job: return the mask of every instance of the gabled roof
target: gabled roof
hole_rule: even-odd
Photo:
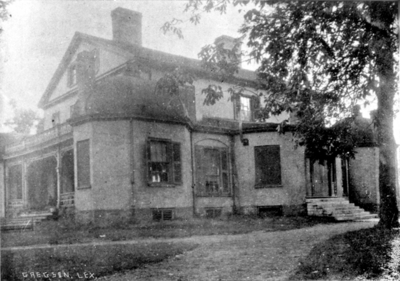
[[[52,93],[58,84],[63,74],[66,70],[79,46],[83,42],[90,43],[116,52],[127,57],[127,59],[135,58],[146,62],[156,67],[161,67],[165,66],[170,67],[181,67],[195,73],[195,74],[205,76],[210,79],[215,79],[215,74],[205,70],[201,65],[201,61],[167,53],[151,49],[132,44],[124,43],[97,37],[78,32],[76,32],[59,65],[43,95],[39,102],[38,106],[42,108],[48,103]],[[249,84],[254,83],[255,77],[255,72],[242,69],[240,69],[236,79]]]

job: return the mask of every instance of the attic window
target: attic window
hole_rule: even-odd
[[[76,85],[77,81],[77,70],[76,65],[73,65],[69,67],[68,72],[68,87],[72,87]]]

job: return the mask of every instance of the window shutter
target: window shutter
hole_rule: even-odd
[[[147,140],[145,146],[145,151],[144,155],[146,166],[147,181],[150,182],[151,182],[151,164],[150,166],[151,159],[150,146],[150,142],[151,141]]]
[[[90,187],[90,145],[89,140],[85,140],[83,141],[78,141],[77,144],[77,165],[78,183],[78,187]]]
[[[267,146],[263,146],[255,147],[255,159],[256,181],[256,185],[281,185],[281,175],[280,152],[280,147],[277,145],[269,145]]]
[[[240,115],[240,97],[238,97],[233,100],[234,108],[234,117],[237,121],[239,119]]]
[[[260,108],[260,97],[258,96],[252,96],[250,100],[251,114],[251,119],[254,121],[257,117],[257,113]]]
[[[181,155],[181,150],[180,143],[172,143],[172,160],[173,182],[176,183],[181,183],[182,181],[182,174]]]
[[[222,185],[222,189],[224,193],[229,193],[229,180],[228,161],[228,150],[224,148],[222,149],[221,150],[221,167]]]
[[[204,154],[203,147],[199,146],[195,146],[195,157],[196,185],[196,191],[199,195],[205,192],[205,175],[204,158]]]

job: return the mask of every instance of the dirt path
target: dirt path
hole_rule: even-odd
[[[142,268],[99,279],[113,281],[121,280],[132,281],[136,280],[157,281],[216,281],[225,280],[234,281],[249,280],[253,281],[278,280],[285,280],[297,266],[300,258],[305,257],[315,244],[325,240],[332,236],[349,231],[372,227],[377,222],[360,222],[356,223],[346,223],[327,225],[320,225],[308,228],[277,232],[265,232],[259,231],[248,234],[240,235],[212,236],[201,236],[177,239],[157,239],[153,241],[184,241],[197,243],[201,245],[194,250],[157,264],[148,265]]]

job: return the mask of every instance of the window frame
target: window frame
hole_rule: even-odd
[[[183,181],[182,180],[183,175],[182,170],[182,152],[181,143],[173,141],[169,139],[157,138],[148,138],[146,141],[146,154],[145,158],[146,164],[146,179],[148,186],[153,187],[173,187],[177,186],[182,185]],[[169,179],[166,181],[152,181],[151,167],[151,163],[155,162],[151,160],[151,153],[150,149],[151,143],[164,143],[166,146],[166,158],[167,156],[166,162],[168,166],[167,178]],[[179,159],[175,159],[176,155],[178,155]],[[178,148],[178,152],[174,150]]]
[[[206,207],[205,210],[205,217],[209,219],[214,219],[222,217],[222,207]]]
[[[175,218],[175,208],[152,208],[152,220],[157,222],[170,221],[174,220]],[[171,213],[170,219],[165,219],[167,211]],[[160,215],[160,218],[158,219],[156,218],[157,214],[156,215],[157,211]]]
[[[91,160],[90,139],[84,139],[86,140],[81,140],[76,142],[76,150],[77,176],[77,189],[87,189],[91,188],[91,184],[92,180],[91,175]],[[83,143],[87,143],[88,147],[87,146],[88,164],[88,183],[84,182],[81,186],[81,177],[80,177],[82,172],[80,168],[80,162],[83,161],[80,157],[79,146]]]
[[[241,113],[241,98],[245,98],[249,99],[249,116],[250,114],[249,120],[240,120],[243,122],[254,122],[255,120],[255,115],[256,107],[258,108],[260,107],[259,103],[260,105],[259,97],[255,95],[247,94],[243,94],[243,93],[238,96],[238,98],[234,99],[233,105],[234,107],[234,118],[235,120],[239,120],[239,116]],[[256,105],[255,99],[259,99],[258,100]]]
[[[213,150],[218,151],[219,159],[219,165],[218,169],[219,169],[218,181],[219,187],[216,192],[212,192],[208,191],[205,185],[201,190],[197,186],[196,193],[197,196],[208,197],[226,197],[226,196],[230,197],[232,194],[232,183],[231,174],[230,157],[230,153],[229,148],[225,147],[213,146],[207,146],[197,145],[194,150],[200,150],[202,154],[201,159],[196,159],[196,184],[199,180],[200,175],[197,171],[203,170],[203,180],[207,179],[207,171],[204,171],[204,167],[198,167],[197,164],[205,165],[197,162],[200,161],[205,161],[206,157],[206,150]],[[228,190],[224,190],[224,173],[226,176],[226,182]],[[225,152],[226,162],[224,166],[223,159],[223,153]],[[194,157],[199,157],[196,152]]]
[[[268,145],[254,146],[254,161],[255,181],[255,188],[257,189],[266,188],[283,187],[282,180],[282,166],[281,147],[282,146],[274,144],[276,145]],[[262,152],[257,150],[264,148],[268,148],[267,147],[273,148],[272,147],[278,148],[279,158],[279,178],[278,182],[271,183],[263,182],[262,183],[261,178],[259,181],[259,176],[260,176],[258,172],[260,168],[257,167],[257,164],[259,161],[257,157],[260,157],[261,153]],[[265,175],[264,173],[263,178],[268,177],[268,171],[264,171]]]

